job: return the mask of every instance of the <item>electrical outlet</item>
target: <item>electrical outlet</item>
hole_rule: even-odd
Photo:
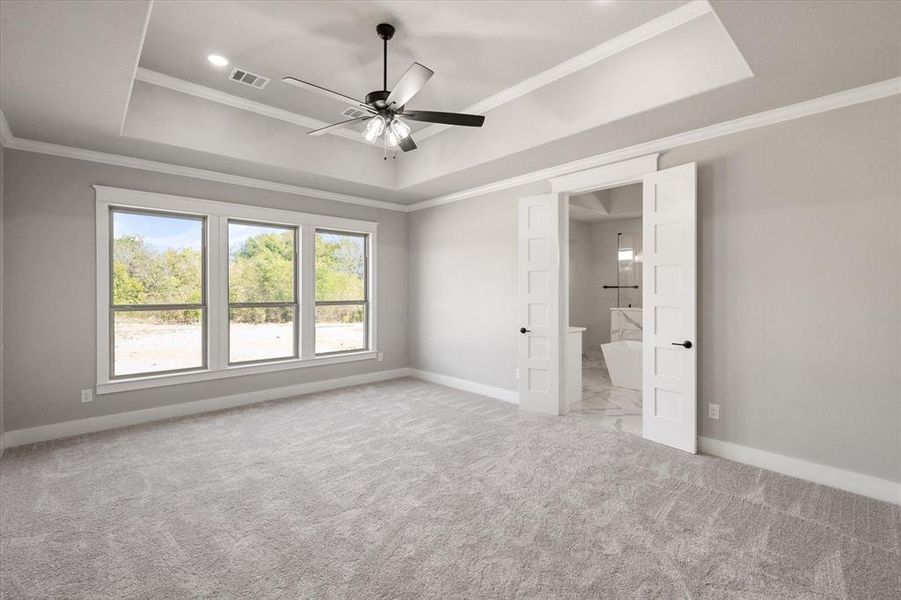
[[[81,403],[88,403],[93,401],[93,393],[92,389],[82,389],[81,392]]]
[[[520,377],[520,370],[518,367],[515,371],[515,378],[518,380]]]
[[[719,405],[712,403],[708,403],[708,418],[713,419],[719,419]]]
[[[384,360],[384,356],[383,353],[379,352],[377,355],[377,359],[380,363],[381,362]]]

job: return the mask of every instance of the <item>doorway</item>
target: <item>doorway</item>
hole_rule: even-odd
[[[598,421],[605,427],[641,436],[642,414],[642,183],[634,184],[571,195],[569,199],[569,329],[567,343],[579,346],[580,383],[567,381],[569,414]],[[573,363],[576,350],[566,356]]]
[[[642,258],[641,263],[641,341],[621,346],[640,344],[641,368],[641,437],[692,453],[697,452],[697,314],[697,217],[696,164],[690,163],[657,171],[657,155],[649,155],[550,179],[551,193],[520,198],[519,209],[518,312],[521,324],[518,328],[519,409],[560,416],[581,407],[582,343],[572,343],[575,328],[570,325],[570,197],[635,184],[641,185]],[[604,355],[605,368],[617,360],[613,355]]]

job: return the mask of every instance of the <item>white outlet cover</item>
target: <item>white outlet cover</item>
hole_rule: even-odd
[[[711,419],[719,419],[719,405],[712,403],[708,403],[708,417]]]
[[[93,402],[93,389],[82,389],[81,392],[81,402],[84,403]]]

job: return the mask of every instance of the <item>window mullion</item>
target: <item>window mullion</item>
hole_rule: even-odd
[[[315,358],[315,230],[313,226],[303,225],[300,229],[300,284],[299,289],[300,293],[299,304],[300,316],[298,320],[300,328],[300,354],[303,360]]]
[[[209,243],[208,248],[209,274],[207,290],[208,314],[209,366],[210,370],[221,370],[227,368],[228,364],[227,332],[228,324],[227,288],[228,256],[227,219],[214,215],[209,217]]]

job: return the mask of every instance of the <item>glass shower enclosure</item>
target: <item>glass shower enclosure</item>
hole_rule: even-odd
[[[642,307],[642,295],[640,287],[642,279],[642,232],[624,232],[617,235],[617,307]]]

